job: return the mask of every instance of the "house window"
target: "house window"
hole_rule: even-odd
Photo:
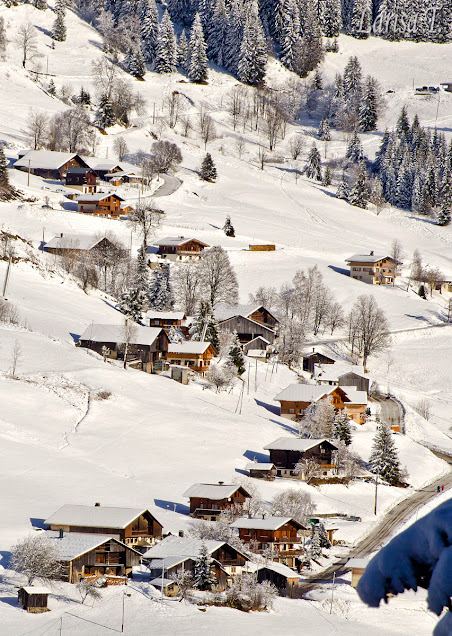
[[[295,410],[294,409],[290,409],[287,411],[291,414],[294,414],[295,412]]]

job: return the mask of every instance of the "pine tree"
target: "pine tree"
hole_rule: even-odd
[[[438,213],[436,221],[438,226],[445,226],[450,224],[451,220],[451,214],[450,201],[448,200],[443,203]]]
[[[257,0],[253,0],[251,7],[247,16],[239,51],[237,67],[237,76],[243,82],[253,86],[257,85],[262,82],[265,76],[267,60],[266,44],[263,30],[259,15]]]
[[[131,48],[128,53],[124,61],[124,65],[128,73],[137,78],[142,80],[146,72],[146,67],[144,57],[140,47],[135,49]]]
[[[240,60],[245,57],[245,58],[251,54],[248,50],[249,46],[243,49],[244,30],[246,18],[243,5],[236,0],[229,5],[229,16],[226,38],[226,43],[224,61],[225,67],[234,74],[237,74]],[[248,37],[246,41],[248,42]]]
[[[300,12],[296,0],[285,0],[283,6],[283,12],[281,28],[281,33],[279,39],[281,49],[280,54],[281,62],[290,70],[294,70],[294,60],[296,53],[296,45],[299,40],[301,35],[300,18]]]
[[[196,13],[193,23],[191,31],[189,43],[188,64],[187,74],[191,81],[198,83],[205,82],[208,76],[207,69],[207,65],[206,44],[204,38],[202,26],[199,13]]]
[[[226,218],[226,219],[225,223],[223,227],[223,230],[226,236],[231,237],[235,237],[235,230],[231,222],[231,220],[229,214]]]
[[[166,4],[169,12],[173,21],[180,24],[184,26],[188,26],[192,23],[193,17],[193,7],[194,3],[190,0],[168,0]]]
[[[147,263],[146,250],[146,246],[142,245],[139,250],[137,258],[136,270],[135,279],[135,286],[146,294],[149,292],[150,279],[149,272],[150,271]]]
[[[331,132],[329,123],[328,119],[322,119],[319,124],[319,126],[318,135],[320,139],[326,141],[330,141],[331,139]]]
[[[408,210],[411,206],[413,187],[413,182],[412,173],[409,167],[409,159],[406,157],[402,162],[398,174],[397,181],[396,202],[397,206]]]
[[[367,206],[369,199],[369,190],[367,180],[367,174],[364,166],[362,166],[359,173],[356,182],[349,194],[348,202],[352,205],[365,209]]]
[[[380,478],[386,481],[391,485],[397,485],[401,479],[401,474],[400,465],[397,452],[391,430],[386,424],[381,424],[374,439],[369,460],[370,470],[373,474],[378,474]]]
[[[327,549],[331,548],[331,543],[328,537],[325,527],[323,523],[319,523],[318,525],[317,523],[319,538],[319,543],[321,548],[325,548]]]
[[[328,38],[337,37],[340,33],[342,25],[341,0],[323,0],[323,2],[319,2],[319,17],[320,27],[323,35]]]
[[[206,44],[208,42],[212,25],[215,7],[215,3],[214,0],[198,0],[197,7],[197,12],[199,15],[202,27],[203,34]]]
[[[321,158],[320,154],[314,141],[308,156],[307,164],[305,167],[303,172],[307,175],[308,178],[316,179],[318,181],[322,181]]]
[[[348,180],[347,182],[345,171],[344,173],[343,171],[341,180],[339,183],[338,188],[336,192],[336,198],[341,199],[348,201],[349,197],[349,191]]]
[[[336,439],[342,440],[346,446],[350,445],[352,440],[351,433],[350,420],[347,414],[343,411],[338,411],[334,419],[333,426],[333,438]]]
[[[6,191],[10,189],[9,177],[8,172],[8,161],[5,155],[3,146],[0,144],[0,191]]]
[[[141,26],[140,31],[142,45],[142,49],[146,62],[150,63],[154,61],[156,50],[159,27],[159,22],[158,11],[155,0],[145,0],[140,17],[140,22]]]
[[[312,81],[312,88],[315,90],[323,90],[323,79],[321,74],[319,70],[317,69],[315,73],[314,77]]]
[[[165,263],[154,269],[153,274],[150,281],[148,295],[148,302],[150,309],[157,311],[166,311],[171,310],[174,306],[174,298],[170,278],[170,265]]]
[[[322,185],[326,187],[330,186],[332,182],[332,174],[331,169],[329,165],[326,165],[322,182]]]
[[[369,36],[372,16],[372,12],[371,8],[372,4],[372,0],[350,0],[348,10],[348,14],[344,22],[346,26],[348,34],[359,39],[365,39]]]
[[[400,139],[403,135],[406,136],[410,133],[410,125],[408,117],[407,110],[406,106],[403,106],[396,124],[396,134]]]
[[[358,58],[355,56],[351,56],[344,70],[342,87],[343,85],[343,96],[347,113],[355,113],[358,117],[362,102],[362,70]]]
[[[420,297],[425,300],[427,300],[426,291],[425,292],[425,287],[422,283],[419,287],[418,292],[419,297]]]
[[[96,116],[96,124],[100,127],[104,129],[111,126],[115,124],[116,120],[110,98],[108,95],[104,94],[100,99],[98,110]]]
[[[206,544],[203,541],[199,554],[194,563],[194,586],[200,590],[210,590],[216,584],[216,579],[213,570],[213,561],[208,552]]]
[[[225,4],[225,0],[217,0],[214,12],[213,21],[207,41],[209,58],[219,66],[223,66],[225,63],[225,56],[227,41],[228,24],[229,20],[227,10]]]
[[[237,332],[235,330],[233,331],[226,360],[226,364],[230,366],[234,365],[237,369],[237,374],[240,376],[245,372],[246,368],[245,363],[245,359],[240,342],[238,336]]]
[[[62,42],[66,40],[66,32],[65,19],[65,15],[63,11],[57,11],[57,16],[54,22],[52,29],[52,34],[51,36],[54,41]]]
[[[218,352],[219,350],[219,340],[217,322],[214,316],[211,304],[206,300],[201,300],[197,308],[192,325],[189,332],[193,341],[201,341],[205,330],[204,341],[210,342]]]
[[[207,153],[204,158],[201,165],[200,178],[205,181],[212,182],[216,181],[217,175],[217,171],[211,155],[210,153]]]
[[[141,320],[144,307],[146,303],[146,297],[143,291],[135,287],[123,293],[118,304],[118,309],[129,318],[134,321],[137,322]]]
[[[48,88],[48,93],[53,96],[57,95],[56,94],[56,88],[53,80],[51,77]]]
[[[178,45],[178,65],[187,72],[188,67],[189,53],[189,46],[187,38],[186,39],[185,29],[183,29],[179,38]]]
[[[317,560],[321,556],[322,550],[320,543],[320,535],[319,531],[318,524],[314,524],[316,525],[312,525],[311,532],[310,542],[308,550],[308,554],[309,558],[313,560]]]
[[[364,89],[363,100],[359,115],[359,123],[361,131],[366,132],[375,130],[377,126],[378,114],[378,94],[376,82],[371,76],[367,76]]]
[[[357,132],[355,132],[349,142],[346,151],[346,159],[348,159],[354,163],[359,163],[363,158],[363,150],[361,142],[359,136]]]
[[[171,73],[176,71],[177,67],[177,42],[172,23],[168,10],[166,10],[163,16],[159,26],[154,64],[154,70],[158,73]]]
[[[83,87],[81,87],[79,95],[79,103],[83,105],[89,105],[91,104],[91,100],[90,93],[86,91],[85,91]]]

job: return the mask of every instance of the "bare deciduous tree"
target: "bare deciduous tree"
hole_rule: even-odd
[[[168,95],[167,95],[163,101],[163,104],[167,111],[168,115],[168,124],[171,129],[175,127],[179,119],[181,107],[182,107],[182,98],[179,92],[173,91]]]
[[[97,580],[82,579],[77,583],[76,588],[80,595],[82,604],[84,604],[85,600],[89,597],[93,600],[101,600],[102,596]]]
[[[34,580],[39,579],[46,581],[58,579],[61,575],[62,571],[57,548],[49,539],[38,534],[33,534],[18,542],[11,550],[10,567],[17,572],[26,576],[28,585],[32,584]]]
[[[124,351],[124,359],[123,368],[127,370],[127,358],[131,347],[137,335],[137,325],[126,318],[122,330],[122,347]]]
[[[341,328],[345,325],[345,319],[343,310],[341,304],[336,301],[331,303],[328,313],[326,322],[327,326],[331,329],[331,335],[333,335],[334,331]]]
[[[11,359],[11,377],[16,378],[17,367],[22,356],[22,349],[20,343],[18,339],[16,339],[14,345],[12,352]]]
[[[202,109],[199,114],[199,130],[201,138],[203,141],[206,148],[208,142],[216,138],[216,132],[214,122],[211,116]]]
[[[428,399],[423,398],[416,403],[413,408],[422,417],[428,421],[430,419],[431,409],[431,403]]]
[[[315,478],[321,475],[321,467],[316,459],[312,458],[306,458],[298,461],[294,468],[294,474],[298,476],[305,481],[309,483]]]
[[[113,149],[117,156],[119,161],[123,161],[124,157],[129,151],[129,149],[126,142],[122,136],[120,136],[115,138],[113,145]]]
[[[187,316],[193,316],[196,309],[196,306],[199,300],[199,295],[201,284],[201,273],[198,263],[185,263],[173,268],[172,273],[171,280],[178,306],[182,309]]]
[[[36,40],[36,31],[34,26],[29,22],[21,25],[19,28],[15,39],[15,43],[21,51],[22,55],[22,64],[25,69],[27,60],[31,60],[37,55]]]
[[[353,324],[353,341],[357,343],[359,352],[363,359],[363,363],[364,371],[366,372],[367,361],[370,356],[387,348],[390,342],[389,325],[384,311],[378,307],[375,298],[371,295],[360,295],[353,306],[349,318],[349,324]]]
[[[145,199],[142,199],[130,217],[129,223],[134,230],[140,233],[144,247],[147,246],[148,240],[158,226],[164,213],[160,210],[154,207],[154,203],[152,198]]]
[[[303,150],[304,144],[304,138],[298,134],[291,138],[289,145],[290,152],[292,160],[297,160]]]
[[[270,504],[271,514],[277,516],[288,516],[296,520],[301,523],[305,523],[307,518],[312,515],[315,509],[315,505],[309,493],[294,488],[290,488],[276,494]]]
[[[152,148],[154,167],[156,173],[165,173],[176,165],[180,164],[182,160],[182,154],[180,148],[174,143],[167,141],[158,141],[153,143]]]
[[[205,376],[210,385],[215,388],[216,392],[219,393],[223,390],[229,389],[232,385],[237,376],[236,366],[232,365],[227,365],[221,366],[217,364],[211,364]]]
[[[25,131],[27,139],[34,150],[38,150],[44,145],[46,137],[48,119],[47,115],[30,109],[27,121],[27,125]]]
[[[267,154],[264,148],[263,147],[259,147],[258,152],[258,161],[260,168],[263,172],[264,166],[267,159]]]
[[[203,252],[199,263],[202,287],[213,309],[218,303],[223,302],[233,304],[237,304],[238,298],[238,284],[236,275],[228,256],[224,249],[218,246],[215,246]]]
[[[389,255],[394,261],[394,272],[393,281],[392,285],[394,286],[396,277],[400,272],[402,261],[405,255],[402,245],[399,240],[395,238],[392,242],[390,248]]]
[[[172,579],[176,584],[178,588],[180,598],[179,603],[187,599],[191,590],[193,589],[194,583],[194,577],[191,571],[182,569],[178,569],[175,574],[172,575]]]

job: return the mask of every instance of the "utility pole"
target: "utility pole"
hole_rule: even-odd
[[[124,625],[125,607],[125,593],[123,590],[122,601],[122,618],[121,633],[125,632],[124,631]]]
[[[250,362],[248,365],[247,383],[247,395],[249,395],[250,376]]]
[[[60,620],[59,635],[61,636],[62,634],[62,628],[63,618],[61,615]]]
[[[9,280],[10,272],[12,261],[12,254],[10,253],[7,269],[4,282],[3,291],[2,295],[5,300],[7,300],[6,297],[7,288]]]
[[[375,517],[377,514],[377,505],[378,487],[378,482],[379,472],[378,470],[376,474],[375,485],[375,494],[374,507],[374,511]]]
[[[336,573],[334,570],[333,575],[333,581],[332,590],[330,608],[330,612],[328,613],[332,614],[332,610],[334,594],[335,579],[335,575]]]
[[[27,187],[29,187],[30,183],[30,165],[31,161],[29,158],[28,163],[28,172]]]

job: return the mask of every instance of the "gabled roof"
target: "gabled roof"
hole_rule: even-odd
[[[262,336],[260,335],[254,338],[246,343],[247,347],[248,346],[252,343],[257,342],[255,341],[260,340],[264,342],[268,345],[271,343]]]
[[[147,310],[144,315],[148,318],[152,320],[157,319],[168,320],[172,319],[173,320],[182,320],[186,317],[184,312],[177,312],[169,311],[165,312],[163,311],[159,311]]]
[[[246,470],[262,470],[260,471],[270,470],[275,467],[273,463],[249,462],[245,467]]]
[[[88,172],[92,172],[96,174],[94,170],[92,168],[88,167],[81,167],[83,168],[75,167],[71,167],[67,170],[66,174],[85,174]]]
[[[191,237],[185,237],[181,236],[179,237],[165,237],[161,239],[154,241],[152,244],[156,246],[167,246],[176,247],[181,246],[191,241],[195,241],[205,247],[210,247],[198,239],[194,237],[190,236]]]
[[[100,506],[75,505],[65,504],[44,522],[48,525],[52,524],[64,526],[80,526],[119,529],[123,529],[145,512],[149,512],[145,509]]]
[[[132,170],[125,171],[125,170],[115,172],[111,173],[107,173],[104,175],[104,179],[111,179],[126,176],[139,176],[139,171],[137,170],[132,171]]]
[[[199,355],[205,353],[210,346],[214,346],[209,342],[187,341],[180,343],[170,343],[168,349],[168,353],[179,354],[192,354]]]
[[[275,334],[275,330],[273,329],[269,326],[262,323],[256,321],[250,318],[237,314],[236,316],[233,316],[224,320],[218,320],[218,325],[224,324],[231,320],[232,320],[237,317],[239,317],[243,320],[247,321],[253,325],[254,325],[273,334]]]
[[[88,326],[80,337],[81,341],[124,343],[124,325],[92,324]],[[139,325],[133,324],[133,333],[130,337],[130,344],[137,345],[145,345],[152,346],[162,331],[164,330],[159,327],[143,327]]]
[[[333,449],[337,449],[337,447],[325,438],[317,439],[312,438],[310,439],[306,438],[286,437],[280,437],[263,448],[266,450],[284,450],[304,452],[319,445],[324,442],[330,445]]]
[[[339,386],[346,394],[347,401],[344,399],[345,407],[347,404],[366,405],[368,400],[367,393],[366,391],[360,391],[356,390],[356,387],[347,387],[349,386],[343,387]]]
[[[231,497],[237,490],[241,490],[245,496],[250,497],[249,495],[243,486],[235,484],[212,484],[198,483],[191,486],[183,495],[185,497],[196,497],[216,500],[220,500]]]
[[[168,536],[144,553],[144,557],[154,560],[159,559],[166,559],[169,557],[176,557],[197,558],[201,551],[202,545],[206,546],[208,554],[211,555],[223,546],[228,546],[233,550],[238,552],[248,560],[250,560],[245,555],[225,541],[207,540],[197,539],[185,537]]]
[[[370,559],[370,557],[365,557],[363,558],[352,558],[348,560],[345,567],[348,568],[366,568],[369,563]]]
[[[43,587],[36,586],[23,586],[23,587],[19,589],[22,589],[29,594],[50,594],[50,592],[47,588]]]
[[[298,529],[306,529],[303,525],[290,517],[269,516],[264,518],[260,517],[252,518],[242,517],[230,524],[230,527],[240,529],[248,529],[271,530],[275,531],[290,522],[298,527]]]
[[[167,570],[179,565],[190,559],[192,560],[195,558],[191,556],[177,556],[171,556],[163,558],[151,558],[148,563],[149,570],[158,569],[163,569]]]
[[[256,304],[252,304],[232,305],[225,303],[219,303],[215,308],[215,318],[219,321],[223,321],[236,316],[242,316],[247,318],[256,311],[262,309],[266,311],[276,320],[277,320],[275,316],[267,309],[262,305]]]
[[[338,387],[331,387],[319,385],[303,384],[292,384],[287,387],[274,398],[275,401],[283,401],[306,402],[312,403],[315,402],[334,391]]]
[[[77,202],[98,202],[112,196],[120,200],[120,201],[124,201],[124,199],[115,193],[109,192],[111,193],[100,193],[86,194],[82,194],[77,197]]]
[[[333,364],[328,364],[323,366],[320,364],[314,364],[314,372],[316,379],[327,381],[338,381],[339,378],[347,374],[352,373],[362,378],[366,378],[361,367],[349,365],[346,364],[337,363]]]
[[[266,565],[261,565],[256,568],[256,572],[257,571],[264,569],[270,570],[275,572],[287,578],[295,578],[299,579],[298,573],[287,566],[273,561],[265,564]]]
[[[30,164],[30,169],[58,169],[63,165],[75,157],[76,157],[86,164],[76,153],[49,151],[45,151],[31,150],[13,164],[15,168],[22,167],[28,168]]]
[[[101,237],[94,235],[72,234],[64,234],[61,236],[56,236],[45,244],[45,248],[62,249],[74,249],[86,251],[91,249],[107,237]]]
[[[59,531],[51,531],[47,530],[40,534],[50,541],[56,548],[58,552],[58,559],[62,561],[70,561],[98,547],[108,541],[114,539],[122,545],[125,545],[112,535],[103,535],[91,533],[81,533],[67,532],[63,533],[63,537],[60,537]]]
[[[345,262],[350,263],[354,262],[375,263],[384,259],[388,258],[394,260],[387,254],[382,253],[380,254],[356,254],[345,260]]]

